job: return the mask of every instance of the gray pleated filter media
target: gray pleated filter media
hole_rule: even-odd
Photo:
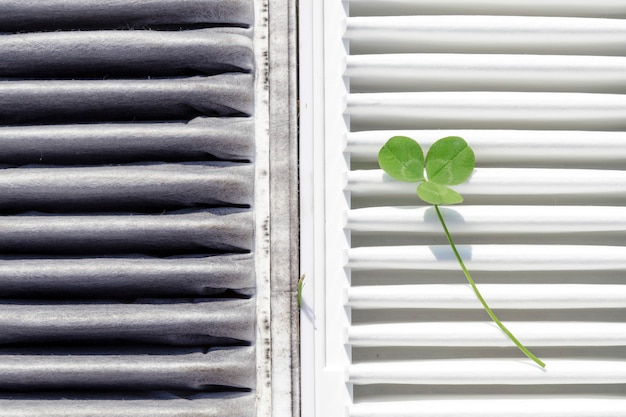
[[[48,1],[0,0],[0,349],[0,417],[69,416],[153,416],[246,417],[255,415],[255,279],[253,206],[254,198],[254,95],[253,0]]]

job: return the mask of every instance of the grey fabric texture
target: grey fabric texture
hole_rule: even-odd
[[[131,299],[153,296],[167,297],[204,296],[218,296],[231,291],[247,295],[252,293],[254,286],[254,263],[252,254],[225,254],[209,256],[156,258],[143,256],[128,257],[70,258],[61,257],[37,259],[20,258],[14,259],[7,258],[0,260],[0,287],[5,297],[17,298],[32,297],[36,299],[51,297],[56,299],[63,297],[82,300],[94,298],[113,298],[123,296]]]
[[[222,117],[248,115],[252,114],[253,101],[250,93],[253,89],[251,76],[247,74],[234,74],[230,73],[204,77],[128,80],[31,80],[7,81],[0,83],[0,124],[46,124],[52,120],[59,123],[77,123],[119,121],[129,122],[142,121],[173,121],[188,120],[201,116]]]
[[[169,256],[185,253],[216,253],[229,252],[240,253],[252,250],[251,230],[252,226],[252,215],[248,209],[216,209],[168,214],[147,215],[143,214],[111,214],[75,215],[31,214],[0,217],[0,251],[6,254],[92,255],[129,253],[140,254],[155,254],[159,256]]]
[[[4,196],[0,201],[0,209],[25,211],[38,209],[47,211],[70,210],[129,210],[172,209],[188,207],[243,205],[251,205],[253,198],[253,187],[249,179],[253,174],[252,165],[220,162],[204,162],[200,163],[179,163],[113,166],[59,168],[53,167],[23,167],[14,169],[6,168],[0,178],[0,195]]]
[[[232,71],[251,71],[253,67],[253,54],[252,41],[248,35],[251,30],[236,28],[213,28],[207,29],[174,32],[148,31],[92,31],[35,33],[17,34],[0,37],[0,77],[47,77],[64,78],[69,77],[114,78],[151,75],[152,77],[169,76],[209,75]],[[124,61],[120,60],[120,51],[124,52]],[[69,65],[72,69],[70,74],[67,70]]]
[[[3,417],[82,417],[87,416],[110,417],[221,417],[238,417],[252,415],[250,411],[255,407],[254,397],[249,395],[237,393],[236,394],[202,395],[190,396],[182,399],[165,395],[154,395],[150,400],[144,397],[136,398],[110,398],[86,400],[80,400],[64,398],[60,399],[43,399],[30,396],[11,396],[6,399],[0,399],[0,407]]]
[[[254,304],[251,300],[227,299],[216,299],[202,302],[169,304],[142,302],[131,304],[62,304],[58,305],[10,304],[0,306],[0,325],[3,329],[0,339],[0,343],[6,344],[19,342],[46,343],[56,341],[81,340],[100,341],[105,340],[155,342],[168,345],[209,346],[219,343],[223,339],[251,340],[254,335],[253,322],[247,319],[253,314]]]
[[[120,1],[54,0],[40,1],[0,0],[0,307],[0,416],[146,416],[251,417],[255,415],[256,362],[254,210],[255,186],[253,0],[166,0]]]
[[[80,0],[49,0],[41,1],[1,0],[0,5],[0,30],[6,32],[29,31],[45,31],[87,29],[140,29],[148,27],[166,27],[178,30],[190,26],[251,26],[253,18],[253,2],[248,0],[142,0],[138,1],[120,0],[100,0],[96,1]]]
[[[232,161],[250,160],[253,155],[253,124],[251,118],[214,118],[200,117],[187,122],[171,123],[110,123],[97,125],[97,129],[88,124],[0,127],[0,164],[15,166],[30,164],[58,164],[63,165],[108,164],[144,161],[201,161],[207,159],[216,159]]]
[[[246,388],[251,382],[245,369],[254,365],[252,348],[223,348],[201,352],[176,351],[176,355],[164,354],[139,355],[135,354],[81,355],[17,355],[5,354],[0,357],[0,388],[13,389],[25,389],[80,388],[86,385],[100,389],[112,388],[141,389],[181,389],[202,390],[211,386],[223,386],[230,385],[234,388]]]

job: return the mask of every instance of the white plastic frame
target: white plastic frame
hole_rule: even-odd
[[[345,218],[349,205],[346,190],[348,163],[344,151],[348,125],[344,114],[347,92],[343,77],[345,66],[346,46],[341,39],[345,30],[347,3],[335,0],[300,0],[300,45],[300,170],[301,210],[301,272],[306,275],[301,318],[301,403],[302,417],[343,416],[351,402],[351,390],[347,382],[347,367],[350,362],[350,351],[345,345],[350,312],[345,305],[349,276],[345,267],[349,238],[344,230]]]

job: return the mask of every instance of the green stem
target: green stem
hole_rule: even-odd
[[[502,323],[488,305],[478,289],[463,261],[449,232],[438,206],[434,205],[436,211],[439,219],[453,252],[475,294],[488,314],[495,323],[527,357],[533,360],[537,364],[543,368],[545,368],[545,363],[538,358],[527,349]]]

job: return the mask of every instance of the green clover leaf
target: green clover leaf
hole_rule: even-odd
[[[467,180],[473,171],[475,163],[474,153],[467,143],[461,137],[451,136],[440,139],[433,144],[424,159],[422,148],[415,140],[405,136],[394,136],[388,140],[380,150],[378,156],[379,165],[388,175],[397,180],[407,182],[421,182],[417,189],[418,196],[427,203],[437,205],[462,203],[463,199],[458,193],[446,186],[459,184]]]
[[[425,168],[428,180],[441,185],[456,185],[465,182],[469,177],[473,171],[475,164],[475,157],[474,153],[465,140],[459,137],[453,136],[449,136],[438,140],[431,146],[427,154],[426,159]]]
[[[395,179],[406,182],[418,182],[417,193],[422,200],[433,205],[448,241],[460,266],[475,294],[487,313],[494,322],[526,356],[543,368],[545,364],[525,347],[508,329],[498,318],[485,301],[465,265],[448,230],[442,214],[438,206],[445,204],[457,204],[463,201],[462,196],[447,186],[461,184],[471,176],[475,165],[475,154],[463,138],[451,136],[440,139],[431,146],[425,159],[420,145],[412,139],[405,136],[394,136],[382,147],[378,155],[379,166],[389,175]]]
[[[424,180],[424,158],[421,146],[414,140],[408,137],[402,136],[393,136],[380,150],[378,156],[379,165],[388,175],[397,180],[407,182],[415,182]]]
[[[463,202],[463,198],[460,194],[448,187],[430,181],[426,181],[419,184],[417,188],[417,194],[424,201],[434,205],[446,205],[457,204]]]

